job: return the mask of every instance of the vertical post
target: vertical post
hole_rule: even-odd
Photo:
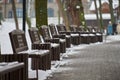
[[[26,0],[23,0],[23,31],[26,31],[26,25],[25,27],[26,17]]]

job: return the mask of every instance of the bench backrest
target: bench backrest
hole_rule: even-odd
[[[54,24],[50,24],[49,26],[52,37],[54,35],[57,35],[58,34]]]
[[[51,38],[48,26],[45,25],[41,26],[41,27],[40,31],[41,29],[41,33],[42,35],[44,40],[51,39]]]
[[[13,51],[14,54],[15,52],[15,54],[22,51],[28,50],[28,47],[25,35],[24,31],[20,30],[13,30],[13,31],[9,33],[10,38]]]
[[[56,25],[58,32],[63,31],[67,31],[65,25],[61,24],[57,24],[59,25]]]
[[[84,27],[80,26],[77,28],[77,31],[80,31],[85,32],[86,30]]]
[[[40,38],[39,31],[36,27],[33,27],[28,30],[29,32],[30,38],[32,43],[37,43],[35,42],[40,43],[42,42]]]
[[[96,27],[93,27],[94,31],[97,32],[101,32],[100,28]]]
[[[70,30],[76,32],[77,30],[77,25],[70,25]]]

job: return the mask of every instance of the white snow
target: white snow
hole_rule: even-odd
[[[88,44],[90,45],[86,44],[82,44],[77,46],[73,46],[73,44],[71,48],[67,48],[67,49],[66,53],[62,54],[61,56],[61,60],[59,61],[52,61],[52,65],[51,63],[52,67],[51,70],[43,71],[44,70],[39,70],[39,80],[44,80],[49,77],[52,77],[52,74],[57,71],[68,70],[68,69],[70,70],[71,68],[60,68],[60,66],[64,65],[69,64],[71,60],[67,60],[66,57],[67,59],[70,55],[74,55],[79,53],[76,51],[83,49],[92,45],[97,45],[109,42],[118,41],[120,40],[120,35],[114,35],[108,36],[104,35],[104,41],[101,43],[97,42],[99,43]],[[12,49],[8,33],[15,29],[15,25],[14,20],[10,19],[12,20],[6,20],[4,23],[3,21],[0,29],[0,37],[1,53],[3,54],[8,53],[8,54],[12,53]],[[28,33],[28,31],[26,31],[26,32],[26,36],[29,48],[30,50],[31,43]],[[47,22],[52,23],[58,24],[56,23],[58,22],[56,18],[54,18],[56,19],[52,18]],[[31,74],[35,76],[36,72],[35,71],[31,71],[29,67],[30,74],[28,75],[32,75]],[[23,20],[19,19],[19,24],[21,30],[22,27],[22,21]],[[33,20],[33,24],[31,25],[35,26],[35,20]],[[25,29],[27,30],[29,28]],[[30,66],[30,63],[29,64]]]
[[[96,14],[85,14],[85,19],[88,20],[96,20],[97,19]],[[110,19],[111,18],[109,13],[107,14],[102,14],[103,19]],[[100,15],[99,16],[100,18]]]

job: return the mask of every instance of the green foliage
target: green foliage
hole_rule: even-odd
[[[47,16],[48,18],[47,13],[47,0],[35,0],[35,4],[36,16],[36,26],[39,30],[40,28],[40,26],[44,25],[48,25],[48,21]]]

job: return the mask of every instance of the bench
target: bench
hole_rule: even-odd
[[[58,38],[67,40],[66,41],[66,47],[69,48],[71,47],[71,37],[63,34],[59,34],[57,31],[56,26],[53,24],[49,24],[50,31],[53,38]]]
[[[2,64],[2,67],[0,69],[0,80],[31,80],[31,78],[28,78],[28,55],[26,54],[2,54],[0,57],[1,57],[0,60],[1,65],[0,63],[1,66]],[[34,80],[38,80],[36,78],[32,78]]]
[[[71,43],[74,45],[79,45],[80,43],[80,38],[78,33],[71,31],[67,31],[65,25],[61,24],[57,24],[59,25],[56,25],[57,29],[60,35],[61,34],[65,34],[71,36]]]
[[[29,58],[31,58],[31,65],[32,63],[31,67],[34,71],[35,69],[38,76],[38,69],[40,69],[45,70],[50,69],[51,66],[49,65],[51,65],[50,52],[49,50],[29,50],[28,47],[24,31],[20,30],[13,30],[13,31],[9,33],[10,38],[13,51],[14,54],[21,54],[25,53],[28,54]]]
[[[20,71],[24,66],[24,64],[22,63],[17,63],[12,65],[12,61],[11,63],[5,63],[7,64],[3,63],[0,63],[0,80],[3,80],[4,75],[9,74],[10,72],[10,76],[9,80],[22,80],[20,79],[21,77],[21,71]],[[3,65],[4,64],[6,65]],[[15,75],[15,73],[16,73],[16,74]],[[14,76],[15,76],[15,77],[14,78]],[[6,78],[6,77],[5,76],[5,78]]]
[[[90,26],[88,26],[87,29],[88,32],[90,37],[90,42],[93,43],[98,42],[98,41],[97,37],[96,32],[93,32],[93,28]]]
[[[33,27],[28,30],[29,32],[30,37],[32,44],[32,49],[50,49],[51,60],[60,60],[60,46],[58,45],[55,46],[49,42],[47,42],[43,43],[41,40],[40,36],[39,31],[36,27]]]
[[[98,27],[94,27],[93,26],[92,31],[95,32],[98,40],[98,42],[103,42],[103,35],[99,28]]]
[[[90,32],[88,28],[85,29],[84,27],[80,26],[76,29],[82,33],[81,38],[82,36],[82,41],[83,43],[87,43],[87,44],[96,42],[96,37],[95,33]]]
[[[45,25],[41,26],[41,27],[40,31],[41,29],[41,33],[45,42],[50,42],[60,44],[60,51],[61,53],[65,53],[66,51],[66,41],[65,40],[61,40],[58,38],[54,38],[52,37],[50,32],[48,26]]]

